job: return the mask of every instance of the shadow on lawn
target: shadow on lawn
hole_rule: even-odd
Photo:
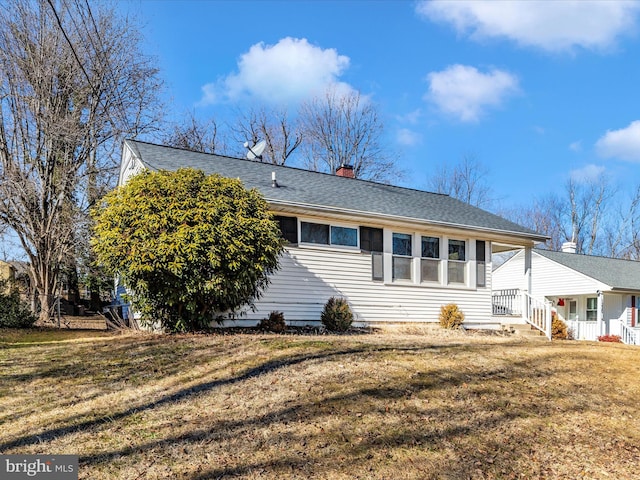
[[[319,464],[324,468],[332,468],[339,457],[351,458],[351,472],[370,471],[375,464],[370,461],[375,456],[387,456],[394,448],[405,449],[417,448],[432,452],[463,441],[468,435],[485,435],[516,419],[547,416],[551,413],[547,402],[537,402],[532,398],[523,400],[522,405],[507,405],[500,398],[489,402],[485,410],[495,412],[490,416],[482,415],[469,421],[467,412],[453,408],[449,412],[438,408],[426,407],[422,414],[427,418],[439,419],[445,416],[451,425],[444,427],[437,423],[406,423],[385,425],[385,410],[381,405],[386,402],[411,398],[429,390],[453,390],[464,385],[469,387],[469,395],[482,395],[493,383],[519,378],[523,369],[533,366],[525,360],[511,363],[512,368],[494,369],[477,376],[475,381],[469,381],[469,372],[452,372],[447,369],[430,371],[426,374],[415,376],[411,381],[371,388],[362,388],[344,395],[337,395],[324,398],[313,398],[313,394],[295,405],[271,411],[267,414],[241,420],[219,421],[209,427],[147,443],[81,458],[82,466],[109,462],[121,457],[188,444],[223,444],[242,436],[247,429],[256,429],[302,421],[311,423],[326,415],[351,415],[343,410],[347,404],[380,417],[380,430],[370,429],[358,438],[349,438],[354,434],[336,429],[311,434],[303,443],[317,443],[321,437],[332,439],[324,447],[310,451],[300,448],[298,452],[284,451],[272,460],[256,461],[248,456],[242,465],[213,468],[191,476],[192,480],[255,474],[265,470],[280,475],[292,474],[312,476],[319,474],[310,465]],[[447,460],[449,478],[470,478],[478,468],[477,462],[485,460],[483,453],[458,451],[456,458]],[[326,358],[364,352],[357,349],[328,354],[300,357],[258,367],[232,381],[238,381],[275,370],[280,367],[320,358]],[[485,448],[498,450],[501,468],[510,471],[514,461],[521,459],[524,452],[502,448],[499,443],[487,437]],[[539,357],[534,366],[548,365],[553,356]],[[283,441],[288,445],[301,445],[301,438],[293,436]],[[536,374],[539,381],[554,373],[550,370]],[[420,348],[410,349],[388,348],[375,351],[404,350],[419,353]],[[452,406],[461,400],[455,397],[452,393]]]
[[[380,417],[380,430],[368,430],[358,438],[348,439],[342,431],[317,432],[309,435],[309,443],[320,443],[320,437],[345,439],[338,445],[327,445],[314,451],[284,452],[277,460],[257,461],[247,458],[243,464],[210,469],[192,476],[194,480],[255,473],[265,469],[285,475],[295,468],[303,474],[313,475],[313,463],[321,463],[323,468],[331,468],[335,460],[336,448],[355,461],[354,472],[359,468],[368,469],[372,466],[371,455],[388,455],[389,448],[416,448],[431,452],[445,450],[445,443],[453,453],[445,460],[452,478],[472,477],[482,454],[451,446],[463,442],[468,435],[484,435],[515,419],[549,416],[552,401],[538,402],[539,397],[520,398],[518,404],[510,404],[499,398],[488,398],[481,415],[469,421],[469,412],[464,410],[465,396],[481,396],[492,390],[492,384],[521,380],[522,376],[534,372],[531,382],[541,382],[555,373],[552,354],[537,356],[534,364],[529,360],[504,360],[505,367],[488,370],[470,365],[455,371],[448,369],[429,369],[404,381],[355,390],[347,394],[319,398],[311,392],[294,405],[272,410],[266,414],[241,420],[219,421],[209,427],[139,445],[82,457],[81,466],[95,465],[147,451],[174,446],[178,444],[219,443],[238,438],[246,428],[260,428],[300,421],[308,422],[326,415],[349,415],[343,410],[346,403]],[[206,382],[183,389],[154,401],[65,427],[55,428],[0,444],[0,451],[46,442],[55,438],[91,429],[222,387],[235,384],[305,362],[329,360],[351,355],[396,352],[416,354],[441,351],[455,356],[457,347],[451,345],[416,347],[365,345],[361,347],[289,356],[253,367],[234,377]],[[433,390],[451,391],[452,410],[446,411],[426,406],[421,413],[426,421],[386,425],[384,402],[412,398]],[[501,467],[510,473],[516,461],[520,460],[525,450],[504,450],[496,439],[486,438],[488,448],[498,449]],[[486,351],[488,345],[465,346],[464,352]],[[512,348],[536,348],[526,344],[503,344]],[[445,428],[437,423],[437,419],[446,417],[450,425]],[[300,438],[290,438],[291,444],[300,444]],[[552,395],[563,396],[564,392],[554,391]],[[466,384],[464,392],[458,390]]]
[[[291,357],[269,361],[263,364],[249,369],[242,374],[234,377],[202,383],[198,385],[183,389],[173,394],[162,397],[155,401],[142,405],[133,407],[117,413],[110,414],[91,420],[68,426],[51,429],[34,435],[24,436],[8,442],[0,443],[0,452],[13,448],[47,441],[57,437],[84,430],[90,429],[108,422],[120,420],[129,416],[168,404],[224,386],[232,385],[255,377],[276,371],[281,368],[296,365],[308,361],[325,359],[368,352],[371,348],[352,348],[338,351],[313,354],[297,355]],[[54,367],[43,376],[50,376],[55,371],[57,376],[61,373]],[[68,375],[68,370],[63,371]],[[388,350],[398,350],[391,348]],[[29,378],[34,378],[32,374]]]

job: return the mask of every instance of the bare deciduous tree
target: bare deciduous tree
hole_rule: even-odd
[[[563,208],[561,200],[555,194],[550,194],[534,202],[533,206],[522,207],[505,210],[498,212],[503,216],[519,224],[539,233],[551,238],[547,241],[546,248],[556,251],[561,250],[562,244],[565,240],[563,224],[559,214]]]
[[[251,109],[246,112],[238,112],[236,124],[233,128],[237,145],[242,145],[245,141],[252,145],[261,140],[265,141],[266,145],[261,161],[278,165],[284,165],[292,156],[302,142],[302,135],[297,121],[291,121],[286,108],[267,108],[263,106],[257,109]]]
[[[614,193],[607,180],[602,178],[597,181],[591,181],[579,183],[572,179],[567,182],[567,190],[569,213],[568,230],[565,230],[565,237],[567,241],[572,240],[577,244],[577,253],[593,254],[600,247],[598,243],[602,225],[602,218]]]
[[[564,242],[572,241],[576,243],[576,252],[584,254],[595,254],[610,253],[606,251],[616,241],[610,234],[608,241],[605,237],[606,226],[603,220],[606,216],[610,201],[615,193],[613,189],[604,178],[597,181],[579,182],[569,180],[562,195],[551,193],[536,201],[533,207],[517,209],[502,213],[512,220],[545,235],[551,237],[547,245],[550,250],[560,251]]]
[[[378,181],[389,181],[392,177],[400,175],[392,155],[381,142],[384,128],[376,107],[370,100],[362,97],[359,92],[342,93],[333,89],[326,92],[324,96],[317,97],[303,104],[300,109],[300,119],[305,140],[304,149],[305,164],[311,170],[328,172],[334,174],[341,165],[351,165],[356,178],[368,179]]]
[[[602,253],[612,257],[633,260],[640,260],[640,187],[637,187],[633,195],[628,203],[620,202],[610,207],[607,217],[607,222],[603,226],[603,235],[605,239],[605,246],[606,250]]]
[[[476,158],[474,154],[467,154],[462,157],[461,162],[451,167],[444,163],[437,172],[428,179],[428,187],[437,193],[447,194],[464,202],[482,208],[488,208],[494,201],[491,193],[491,189],[487,182],[488,176],[488,171]]]
[[[171,129],[162,139],[163,143],[169,146],[207,153],[224,153],[226,144],[219,130],[217,122],[212,118],[206,121],[202,121],[195,117],[194,112],[190,112],[185,117],[184,121],[173,125]]]
[[[148,57],[142,55],[136,26],[117,16],[113,10],[99,6],[93,11],[88,2],[6,0],[0,14],[0,220],[15,233],[29,260],[33,285],[38,293],[42,321],[48,319],[63,260],[76,254],[78,243],[89,235],[78,230],[85,221],[88,207],[100,197],[109,180],[108,172],[114,173],[122,138],[149,130],[157,119],[157,93],[160,85],[157,76],[157,70]]]

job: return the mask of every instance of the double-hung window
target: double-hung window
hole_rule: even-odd
[[[392,262],[393,280],[412,280],[411,270],[412,272],[412,234],[393,233],[393,257]]]
[[[466,242],[463,240],[458,240],[450,239],[448,242],[448,269],[447,267],[448,275],[448,284],[465,284],[466,282],[465,276],[466,264]]]
[[[436,237],[432,237],[422,236],[421,241],[421,282],[440,282],[440,239]]]
[[[587,298],[586,303],[586,321],[597,321],[597,298]]]

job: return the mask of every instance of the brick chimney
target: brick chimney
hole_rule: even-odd
[[[338,176],[350,178],[354,178],[355,177],[353,167],[354,166],[343,164],[337,169],[336,174]]]

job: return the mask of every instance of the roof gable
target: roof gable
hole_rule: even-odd
[[[586,255],[579,254],[536,249],[536,253],[555,262],[607,285],[612,289],[629,290],[640,290],[640,262],[636,261]]]
[[[257,188],[268,201],[274,204],[289,204],[320,207],[327,210],[332,209],[393,217],[433,224],[475,229],[509,234],[535,241],[544,241],[546,237],[496,215],[465,203],[446,195],[309,171],[301,169],[179,149],[136,141],[126,140],[126,144],[146,167],[155,170],[176,170],[182,167],[198,168],[208,174],[216,173],[226,177],[241,178],[246,188]],[[272,172],[276,175],[278,188],[272,187]]]

